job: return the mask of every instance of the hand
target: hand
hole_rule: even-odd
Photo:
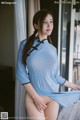
[[[75,88],[74,86],[75,90],[80,90],[80,85],[75,84]]]
[[[38,95],[33,99],[36,106],[39,112],[42,112],[47,106],[45,100],[39,95]]]

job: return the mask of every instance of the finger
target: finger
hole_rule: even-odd
[[[41,106],[45,109],[47,106],[48,105],[45,105]]]
[[[42,112],[44,108],[42,105],[36,105],[36,109],[37,108],[39,112]]]
[[[46,107],[46,106],[42,104],[38,106],[40,110],[44,110]]]
[[[48,107],[47,106],[44,102],[43,105],[44,107]]]
[[[43,110],[41,107],[38,107],[38,110],[40,113],[44,111]]]
[[[43,109],[41,110],[43,110],[48,106],[44,105],[42,105],[39,107]]]

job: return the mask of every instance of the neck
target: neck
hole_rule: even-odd
[[[38,36],[40,41],[45,40],[43,39],[47,39],[47,35],[43,35],[39,34]]]

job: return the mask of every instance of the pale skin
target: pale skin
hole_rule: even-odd
[[[46,96],[44,96],[37,94],[31,83],[27,84],[24,85],[24,86],[27,92],[25,95],[25,102],[28,116],[30,120],[57,120],[58,112],[59,108],[59,104],[55,101],[54,101],[50,98]],[[43,23],[43,27],[41,32],[39,25],[40,24],[34,24],[34,29],[35,27],[38,31],[38,33],[40,40],[46,39],[48,35],[50,35],[53,29],[53,20],[52,16],[48,14],[44,20]],[[72,83],[68,81],[67,81],[62,85],[76,90],[80,90],[80,86],[76,84]]]

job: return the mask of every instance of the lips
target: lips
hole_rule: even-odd
[[[46,29],[46,31],[51,31],[51,29]]]

